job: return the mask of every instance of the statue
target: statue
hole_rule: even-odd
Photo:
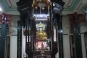
[[[45,28],[45,25],[40,22],[41,23],[37,24],[36,29],[37,27],[36,38],[38,40],[46,40],[47,39],[47,35],[45,31],[44,32]]]
[[[41,40],[46,40],[47,39],[47,35],[46,32],[45,32],[41,29],[37,32],[36,33],[36,39]]]

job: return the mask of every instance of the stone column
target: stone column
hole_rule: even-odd
[[[17,58],[17,36],[10,36],[10,58]]]
[[[86,58],[86,53],[85,44],[84,35],[84,31],[85,33],[87,29],[85,27],[84,23],[82,23],[81,22],[80,27],[81,38],[82,48],[82,54],[83,58]]]
[[[25,47],[26,44],[26,41],[23,30],[23,26],[22,29],[22,58],[24,58],[26,56],[25,49],[26,45]]]
[[[70,58],[70,46],[69,35],[63,35],[63,46],[64,54],[64,58]]]
[[[83,58],[86,58],[86,52],[85,45],[84,34],[81,34],[81,38],[82,46],[82,52]]]

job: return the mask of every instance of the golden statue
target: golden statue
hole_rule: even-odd
[[[44,30],[43,31],[41,27],[40,29],[37,33],[36,31],[36,39],[39,40],[46,40],[47,39],[47,35],[45,31]]]
[[[44,32],[45,28],[45,24],[44,24],[40,22],[40,23],[36,25],[37,30],[36,35],[36,39],[39,40],[46,40],[47,39],[47,35],[45,31]]]

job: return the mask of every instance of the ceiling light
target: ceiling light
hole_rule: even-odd
[[[45,17],[49,16],[49,14],[34,14],[35,17]]]
[[[0,11],[2,11],[2,8],[0,6]]]

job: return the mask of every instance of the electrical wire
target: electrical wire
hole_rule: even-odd
[[[13,6],[10,0],[8,0],[12,8],[12,6]]]

